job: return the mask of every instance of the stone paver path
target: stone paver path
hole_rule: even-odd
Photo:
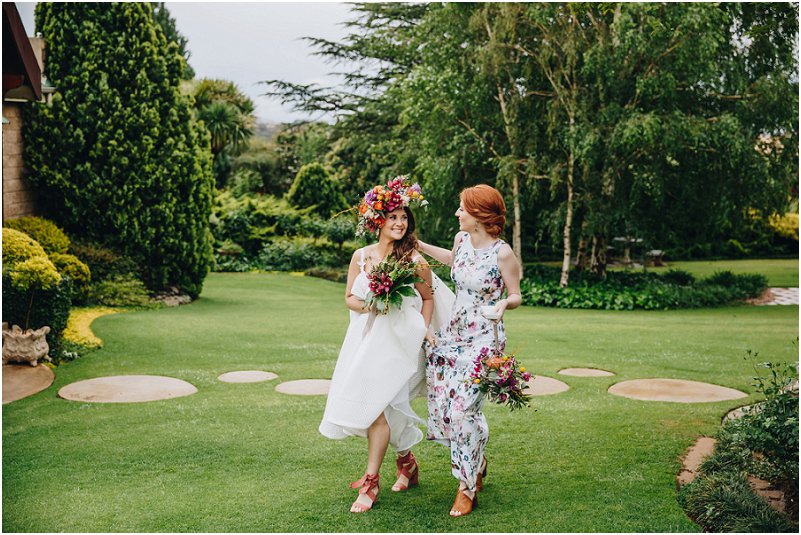
[[[799,305],[799,288],[769,288],[770,292],[772,295],[772,299],[766,302],[759,304],[764,305]]]
[[[611,372],[604,370],[592,368],[566,368],[558,371],[559,374],[563,375],[579,377],[603,377],[614,376],[615,374]]]
[[[234,383],[252,383],[272,380],[278,377],[275,373],[262,371],[248,370],[250,371],[236,371],[225,373],[219,376],[218,379],[223,382]]]
[[[548,377],[538,375],[528,381],[523,393],[535,396],[540,396],[556,394],[569,390],[570,386],[559,380]]]
[[[23,398],[39,392],[47,388],[53,383],[55,376],[52,370],[48,367],[42,364],[32,368],[28,363],[23,365],[2,365],[2,403],[6,404]]]
[[[299,380],[283,382],[276,386],[276,391],[284,394],[297,395],[327,395],[329,391],[331,382],[330,380],[312,379]]]
[[[689,448],[682,461],[682,468],[677,477],[677,481],[680,487],[686,485],[694,480],[703,461],[714,452],[716,439],[709,437],[699,437],[693,446]]]
[[[58,397],[74,401],[107,403],[144,402],[175,398],[191,395],[197,392],[197,388],[185,381],[169,377],[145,375],[127,375],[102,377],[76,382],[59,389]]]
[[[730,388],[702,382],[661,378],[640,379],[624,381],[611,386],[607,391],[612,394],[638,400],[689,403],[712,402],[737,399],[748,396],[743,392]]]

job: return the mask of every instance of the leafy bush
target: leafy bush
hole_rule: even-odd
[[[775,214],[768,219],[770,228],[780,237],[798,242],[799,238],[799,213],[787,213],[781,216]]]
[[[99,281],[121,275],[139,275],[139,269],[137,264],[129,257],[123,255],[107,247],[90,243],[72,243],[71,250],[78,259],[87,265],[94,281]]]
[[[2,258],[4,270],[18,263],[34,257],[46,257],[46,253],[40,244],[28,235],[20,231],[8,228],[2,228]]]
[[[328,217],[346,207],[346,202],[340,191],[336,182],[332,180],[324,166],[318,163],[309,163],[300,168],[286,197],[293,205],[302,209],[312,208],[323,217]]]
[[[749,297],[755,297],[762,293],[767,286],[767,279],[761,275],[736,275],[729,273],[716,274],[709,279],[687,284],[693,276],[682,272],[669,272],[664,277],[650,272],[608,272],[605,279],[588,272],[572,272],[570,286],[562,289],[559,284],[560,268],[541,265],[527,267],[526,278],[521,281],[521,290],[524,304],[565,308],[624,310],[642,309],[657,310],[718,306]]]
[[[681,490],[678,500],[687,513],[708,532],[797,532],[798,495],[799,415],[797,385],[798,375],[796,363],[768,363],[753,364],[755,369],[754,386],[764,399],[751,407],[739,418],[727,420],[717,435],[717,443],[714,453],[702,463],[697,478]],[[747,475],[754,475],[768,481],[775,487],[784,490],[786,515],[778,513],[752,491],[747,480]],[[763,376],[759,370],[768,370],[770,374]]]
[[[153,308],[157,306],[151,301],[146,287],[143,282],[131,275],[116,275],[114,277],[92,284],[88,297],[88,302],[94,305],[103,305],[113,307],[142,307]]]
[[[265,245],[259,255],[257,260],[260,268],[265,270],[294,271],[301,270],[324,263],[324,254],[315,244],[313,240],[306,238],[295,238],[291,239],[280,239]]]
[[[311,210],[297,210],[286,200],[267,195],[251,196],[238,199],[229,192],[223,192],[215,198],[211,227],[216,243],[221,244],[228,241],[238,244],[251,256],[257,256],[263,245],[276,236],[296,235],[303,231],[304,222]]]
[[[91,280],[91,273],[87,265],[79,260],[76,256],[70,254],[52,253],[49,258],[53,263],[58,271],[62,276],[68,276],[72,281],[73,294],[71,296],[73,304],[80,304],[86,301]]]
[[[14,229],[23,232],[38,242],[47,254],[58,253],[66,253],[70,245],[70,241],[66,234],[53,222],[43,218],[29,216],[16,219],[8,220],[3,223],[3,227]]]
[[[71,280],[65,276],[57,284],[44,290],[36,290],[22,289],[12,284],[10,273],[4,273],[2,288],[2,320],[11,324],[15,324],[25,328],[37,329],[47,325],[52,329],[46,336],[49,347],[49,357],[57,364],[60,360],[62,333],[66,326],[71,304],[72,284]]]
[[[48,290],[58,285],[62,278],[53,263],[45,256],[37,256],[15,264],[12,267],[8,272],[11,285],[17,289],[25,292],[29,291],[44,290]]]
[[[704,477],[697,477],[694,481],[683,488],[679,495],[679,502],[689,516],[707,532],[731,532],[738,533],[749,532],[760,533],[797,532],[797,527],[784,516],[774,510],[762,499],[754,494],[749,485],[745,473],[733,471],[723,471]]]
[[[195,119],[189,98],[179,92],[184,61],[154,23],[151,5],[144,3],[87,3],[70,5],[44,2],[36,5],[35,22],[47,43],[47,77],[58,89],[50,102],[25,106],[24,158],[30,171],[28,177],[40,189],[42,206],[69,234],[116,247],[139,263],[144,281],[156,290],[173,284],[196,297],[212,261],[212,250],[207,235],[213,186],[209,135]]]
[[[669,271],[661,276],[663,281],[681,286],[690,286],[696,281],[695,277],[687,271],[672,268],[668,270]]]
[[[314,277],[321,278],[335,282],[342,283],[347,282],[347,275],[348,271],[347,268],[336,268],[314,267],[315,268],[310,268],[304,271],[304,275]]]

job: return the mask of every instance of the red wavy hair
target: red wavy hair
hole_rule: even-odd
[[[486,227],[487,232],[492,236],[498,238],[504,230],[506,219],[506,207],[502,195],[494,188],[488,185],[481,184],[476,186],[467,188],[462,191],[460,195],[460,199],[466,211]]]

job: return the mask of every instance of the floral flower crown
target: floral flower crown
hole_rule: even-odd
[[[359,214],[359,219],[356,231],[357,235],[362,236],[368,233],[376,233],[385,223],[388,214],[398,208],[407,207],[414,203],[418,206],[425,206],[429,203],[422,194],[420,186],[416,183],[411,185],[407,182],[409,175],[404,175],[393,178],[385,185],[378,185],[366,192],[358,208]]]

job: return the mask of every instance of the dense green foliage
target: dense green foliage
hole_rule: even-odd
[[[70,245],[70,241],[67,235],[53,222],[44,218],[29,216],[4,221],[2,226],[23,232],[38,242],[48,254],[55,253],[66,253]]]
[[[564,256],[562,284],[574,258],[582,269],[605,272],[607,248],[618,235],[641,238],[645,247],[666,250],[669,258],[794,253],[798,241],[782,240],[768,223],[770,215],[791,210],[790,198],[797,198],[798,110],[796,45],[797,4],[521,3],[481,3],[407,4],[356,4],[349,34],[340,42],[311,39],[321,57],[357,65],[345,76],[347,88],[341,91],[271,79],[269,93],[304,111],[332,111],[338,114],[327,159],[348,196],[387,175],[410,172],[420,180],[432,205],[419,224],[427,239],[446,246],[456,227],[452,214],[460,188],[484,181],[503,191],[509,210],[507,237],[520,256]]]
[[[705,460],[697,478],[682,490],[679,497],[682,507],[708,532],[798,532],[798,495],[799,429],[798,376],[796,364],[766,362],[755,365],[758,375],[754,377],[754,386],[762,398],[739,418],[726,420],[717,437],[718,441],[713,455]],[[747,475],[754,475],[767,481],[784,492],[786,515],[776,512],[762,499],[755,495],[747,480]],[[767,370],[768,376],[762,375],[761,370]]]
[[[151,2],[154,20],[162,29],[168,42],[173,42],[177,45],[179,54],[184,61],[182,74],[182,78],[189,80],[193,79],[195,75],[194,70],[189,63],[191,53],[187,47],[189,41],[177,29],[176,22],[166,7],[164,2]]]
[[[86,301],[87,295],[91,281],[91,272],[87,264],[84,263],[74,255],[58,253],[52,253],[49,256],[55,267],[62,276],[68,276],[72,282],[72,291],[71,300],[74,305],[82,304]]]
[[[342,210],[347,205],[337,185],[331,178],[325,167],[318,163],[309,163],[300,168],[287,195],[287,199],[295,206],[301,209],[313,208],[316,214],[321,217],[326,218]]]
[[[20,262],[36,257],[47,257],[46,253],[40,244],[25,232],[4,227],[2,230],[2,253],[3,269],[5,270]]]
[[[648,310],[665,310],[675,308],[694,308],[726,305],[734,301],[759,296],[767,287],[767,278],[759,274],[734,274],[729,271],[718,272],[707,278],[697,282],[691,274],[678,270],[671,270],[663,275],[647,272],[609,271],[604,278],[591,272],[576,272],[571,277],[572,281],[570,287],[561,287],[559,283],[561,272],[559,268],[533,264],[526,269],[526,277],[521,283],[523,303],[529,305],[568,308],[617,310],[643,309]]]
[[[239,153],[246,147],[253,132],[255,106],[251,99],[241,92],[233,82],[220,79],[202,79],[189,84],[193,98],[197,117],[209,132],[211,140],[211,151],[214,157],[213,168],[217,187],[223,187],[228,180],[233,164],[232,157]]]
[[[196,297],[212,260],[208,227],[213,183],[207,135],[195,123],[189,101],[178,89],[184,66],[176,44],[167,40],[160,26],[154,22],[151,6],[143,3],[99,3],[73,4],[39,3],[36,8],[36,26],[48,44],[45,76],[57,89],[50,104],[33,104],[26,115],[25,159],[30,171],[29,178],[42,189],[42,209],[71,234],[120,249],[136,261],[148,286],[154,290],[173,284]]]
[[[12,273],[5,272],[3,276],[2,285],[2,320],[12,325],[16,324],[23,328],[37,329],[47,325],[52,329],[46,336],[49,348],[48,354],[53,363],[61,362],[61,348],[62,334],[67,322],[71,305],[72,283],[69,277],[63,277],[48,289],[26,288],[20,288],[15,285],[11,277]]]

